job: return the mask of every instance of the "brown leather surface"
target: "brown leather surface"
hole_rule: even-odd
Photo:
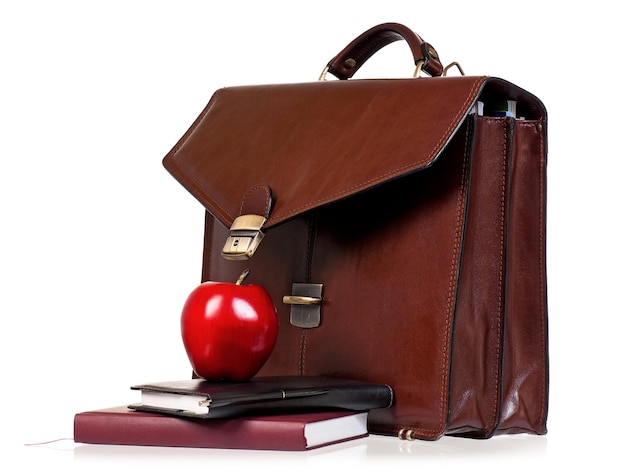
[[[241,201],[239,215],[243,215],[252,214],[268,218],[272,208],[273,200],[271,188],[265,184],[257,184],[245,193]]]
[[[391,409],[370,411],[370,432],[434,439],[446,433],[476,437],[508,432],[545,433],[547,402],[547,354],[545,272],[545,111],[538,99],[508,82],[493,78],[459,77],[404,80],[366,80],[241,87],[218,91],[193,126],[164,160],[165,167],[207,207],[203,280],[235,281],[245,267],[251,270],[248,282],[264,285],[276,303],[281,323],[277,346],[259,375],[329,375],[389,384],[395,391],[396,403]],[[250,261],[227,261],[219,255],[231,222],[240,212],[243,198],[260,183],[271,188],[274,200],[263,242]],[[323,283],[322,325],[303,330],[289,324],[289,306],[281,302],[294,282]],[[526,120],[466,116],[475,100],[501,98],[515,98]]]
[[[505,352],[503,362],[501,419],[498,428],[498,433],[519,433],[528,432],[545,433],[548,401],[548,339],[546,263],[546,161],[538,158],[546,154],[545,123],[529,121],[516,123],[513,145],[513,156],[510,183],[509,225],[507,245],[506,320],[504,339]]]
[[[445,429],[451,325],[464,209],[466,174],[463,169],[465,134],[459,134],[446,155],[431,168],[290,221],[270,230],[254,257],[245,263],[230,263],[221,258],[218,250],[213,247],[206,271],[206,278],[231,280],[244,266],[250,269],[249,281],[263,285],[278,304],[280,330],[277,346],[259,375],[284,374],[319,374],[341,376],[371,381],[386,381],[394,390],[396,405],[392,410],[372,411],[370,421],[372,431],[396,434],[400,427],[396,420],[417,427],[424,438],[435,438]],[[292,282],[324,283],[323,321],[319,328],[304,330],[289,325],[289,307],[280,303],[282,296],[289,293]],[[219,241],[228,233],[220,223],[212,223],[218,229]],[[401,249],[410,247],[411,261]],[[390,209],[386,208],[390,199],[395,205]]]
[[[250,86],[227,88],[217,91],[195,124],[165,159],[163,164],[227,227],[239,215],[241,200],[250,189],[261,183],[268,184],[275,196],[274,207],[266,227],[274,226],[296,215],[346,197],[430,164],[460,125],[486,79],[481,77],[456,77],[386,80],[333,81],[270,86]]]
[[[476,121],[471,154],[470,198],[466,217],[461,278],[460,276],[454,333],[451,396],[450,419],[447,433],[470,433],[476,437],[488,437],[497,427],[500,410],[500,377],[502,364],[505,290],[505,258],[506,252],[508,171],[511,151],[510,142],[513,120],[483,117]]]

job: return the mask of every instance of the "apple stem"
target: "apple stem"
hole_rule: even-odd
[[[244,270],[237,280],[235,284],[236,285],[241,285],[243,282],[248,276],[250,272],[249,269],[245,269],[247,270]]]

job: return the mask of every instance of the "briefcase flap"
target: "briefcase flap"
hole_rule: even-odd
[[[532,119],[545,116],[545,110],[538,99],[504,80],[494,78],[460,76],[410,79],[373,79],[233,87],[217,90],[202,113],[163,161],[165,168],[218,219],[228,228],[242,212],[242,202],[254,187],[262,185],[271,190],[273,207],[262,227],[269,228],[308,210],[337,201],[403,175],[428,167],[435,161],[479,98],[518,100],[518,111]]]

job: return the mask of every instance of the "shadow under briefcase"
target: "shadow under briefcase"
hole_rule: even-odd
[[[481,438],[504,433],[546,433],[548,391],[548,351],[545,241],[546,209],[547,114],[538,98],[501,78],[448,75],[433,47],[405,26],[388,22],[364,32],[332,59],[325,70],[340,79],[288,84],[231,87],[218,90],[193,125],[164,159],[164,167],[207,208],[202,280],[233,281],[248,267],[250,281],[267,288],[277,307],[281,325],[275,350],[258,375],[328,375],[388,384],[394,389],[395,403],[391,408],[370,411],[367,427],[374,433],[433,440],[445,434]],[[407,40],[415,60],[417,77],[405,79],[349,79],[372,54],[395,40]]]

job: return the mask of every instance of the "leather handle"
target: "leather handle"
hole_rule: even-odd
[[[421,37],[404,25],[396,23],[385,23],[376,26],[366,31],[356,38],[328,63],[327,70],[339,79],[350,79],[356,72],[372,55],[385,46],[399,40],[406,40],[412,52],[416,67],[422,62],[421,69],[431,76],[441,76],[444,69],[434,48],[429,44],[423,41]]]

